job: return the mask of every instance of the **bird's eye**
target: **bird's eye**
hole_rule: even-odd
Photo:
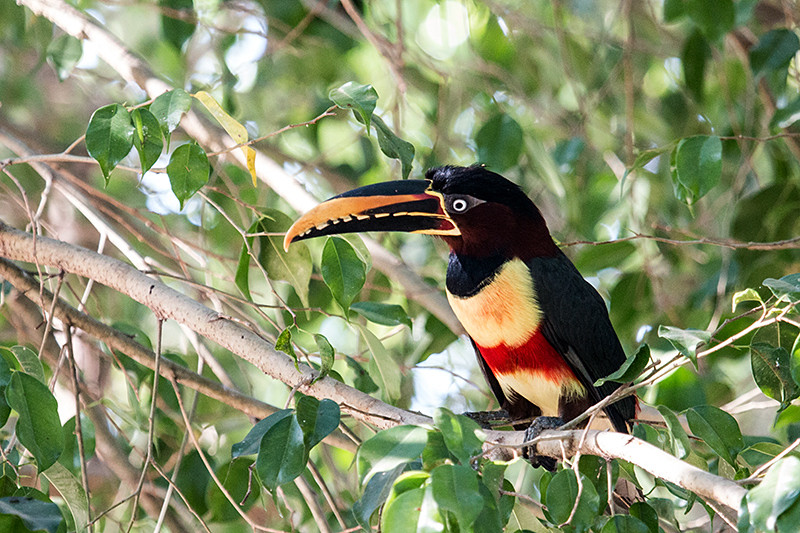
[[[452,205],[452,209],[457,212],[462,212],[466,211],[468,207],[468,203],[464,199],[458,198],[453,201],[451,205]]]

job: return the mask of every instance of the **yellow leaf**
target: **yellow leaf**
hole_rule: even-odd
[[[210,94],[204,91],[199,91],[193,96],[201,102],[237,144],[242,144],[248,141],[248,134],[245,127],[228,114]],[[251,175],[254,187],[257,185],[255,166],[255,161],[256,153],[250,146],[242,146],[241,148],[246,158],[247,168]]]

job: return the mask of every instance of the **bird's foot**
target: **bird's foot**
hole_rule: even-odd
[[[562,426],[565,422],[559,417],[554,417],[540,416],[535,419],[525,431],[524,438],[525,442],[532,440],[540,435],[542,431],[556,429]],[[540,466],[551,472],[556,470],[556,459],[546,456],[537,455],[536,450],[536,444],[531,446],[527,446],[522,449],[523,458],[527,459],[534,467]]]
[[[502,422],[509,423],[509,416],[506,410],[500,409],[502,410],[492,411],[464,412],[463,415],[475,421],[484,429],[491,429],[497,426],[496,422]]]

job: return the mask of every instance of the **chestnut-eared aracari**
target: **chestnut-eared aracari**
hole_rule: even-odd
[[[513,422],[542,416],[538,430],[555,427],[572,419],[614,391],[617,386],[609,381],[596,388],[595,381],[616,371],[627,358],[610,321],[604,300],[582,276],[552,239],[541,212],[516,184],[481,166],[462,167],[448,166],[427,171],[425,180],[392,181],[358,188],[323,202],[296,221],[286,234],[284,245],[316,236],[369,231],[399,231],[437,235],[451,247],[446,278],[446,292],[450,305],[474,344],[479,365],[495,396]],[[613,428],[624,433],[635,416],[636,398],[628,397],[606,407],[604,411]]]

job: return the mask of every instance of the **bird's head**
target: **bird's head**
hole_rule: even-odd
[[[362,187],[337,196],[320,204],[297,220],[287,232],[284,243],[286,249],[292,242],[318,236],[369,231],[399,231],[437,235],[444,239],[455,253],[478,258],[501,254],[509,258],[518,257],[524,260],[538,256],[553,255],[559,252],[551,237],[540,211],[518,186],[505,178],[480,166],[462,167],[447,166],[428,170],[425,180],[407,180],[386,182]]]

